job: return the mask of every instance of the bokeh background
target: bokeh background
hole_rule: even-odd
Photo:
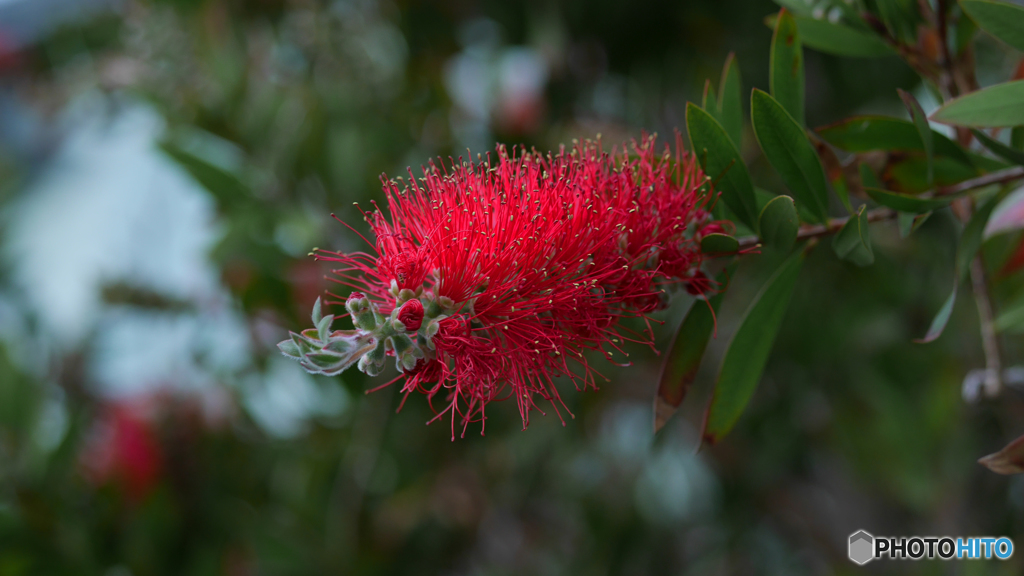
[[[412,0],[0,0],[0,576],[69,575],[83,576],[376,574],[797,575],[875,573],[1020,574],[1024,553],[1005,563],[902,562],[856,567],[846,559],[846,538],[858,528],[879,534],[1009,535],[1024,545],[1024,480],[994,475],[974,463],[1023,431],[1024,405],[1015,389],[997,401],[968,404],[960,398],[964,374],[982,364],[973,303],[963,298],[944,337],[930,345],[913,344],[949,291],[957,224],[939,214],[906,242],[884,224],[875,230],[877,265],[859,270],[818,249],[806,265],[760,389],[734,432],[721,445],[695,453],[701,415],[726,337],[764,276],[771,253],[744,260],[696,389],[673,422],[655,436],[651,417],[660,359],[647,348],[631,349],[632,368],[603,365],[611,381],[595,392],[565,394],[575,419],[538,418],[523,432],[514,405],[496,405],[484,437],[476,428],[452,443],[446,424],[423,425],[433,415],[422,398],[412,397],[399,415],[394,389],[364,394],[375,384],[355,370],[335,378],[311,377],[274,348],[290,329],[304,328],[327,269],[306,256],[313,247],[358,250],[359,240],[329,216],[360,224],[353,202],[379,198],[379,174],[400,175],[430,159],[488,152],[497,141],[546,149],[598,134],[615,143],[651,130],[671,140],[689,99],[699,102],[705,78],[717,79],[728,51],[737,53],[746,87],[766,87],[770,32],[762,20],[778,8],[767,0],[610,1]],[[844,60],[807,51],[808,118],[816,126],[864,111],[904,115],[895,87],[930,98],[899,59]],[[658,346],[664,349],[690,301],[682,295],[659,317]],[[1005,77],[1010,56],[983,42],[978,74]],[[780,189],[748,130],[744,148],[759,184]],[[1006,339],[1008,362],[1020,360],[1020,341]]]

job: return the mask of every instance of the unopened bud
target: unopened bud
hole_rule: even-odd
[[[364,294],[357,292],[352,292],[349,296],[345,304],[346,308],[350,313],[355,314],[369,307],[369,301]]]
[[[397,320],[400,321],[408,332],[415,332],[421,327],[424,314],[424,308],[419,299],[413,299],[405,303],[399,310],[397,316]]]
[[[371,302],[364,294],[357,292],[352,292],[346,302],[346,308],[352,316],[353,324],[358,328],[366,330],[373,330],[376,326],[376,322],[374,314],[374,308]]]

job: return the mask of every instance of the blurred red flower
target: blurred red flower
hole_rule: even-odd
[[[152,422],[150,405],[143,401],[123,401],[109,404],[103,407],[79,456],[85,477],[96,487],[113,483],[133,502],[140,502],[149,494],[159,481],[163,470],[163,453]]]

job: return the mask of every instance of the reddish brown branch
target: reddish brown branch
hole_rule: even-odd
[[[1004,183],[1019,179],[1024,178],[1024,167],[1016,167],[981,176],[949,186],[939,188],[934,191],[931,197],[954,195],[985,187],[990,185]],[[831,218],[827,223],[801,226],[798,232],[798,240],[824,236],[837,232],[848,221],[850,217]],[[897,212],[891,209],[883,207],[867,211],[868,222],[877,222],[891,220],[896,217]],[[746,236],[738,239],[741,249],[753,247],[758,244],[759,240],[758,236]]]

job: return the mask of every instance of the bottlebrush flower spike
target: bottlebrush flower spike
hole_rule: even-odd
[[[388,215],[379,210],[364,215],[376,238],[375,254],[316,251],[316,258],[340,263],[335,281],[357,291],[332,303],[345,303],[356,330],[330,332],[332,317],[320,318],[319,300],[313,314],[314,329],[305,330],[278,345],[311,372],[332,375],[354,364],[372,376],[382,371],[387,357],[394,359],[406,398],[415,390],[443,403],[437,418],[450,414],[454,439],[456,414],[464,432],[471,421],[485,421],[485,407],[492,401],[511,398],[518,404],[525,428],[539,398],[550,403],[561,418],[555,378],[563,375],[579,389],[595,388],[598,375],[583,353],[597,349],[610,359],[623,338],[652,343],[651,331],[621,337],[616,325],[626,317],[643,317],[667,304],[666,288],[683,286],[695,294],[713,289],[701,267],[700,239],[707,233],[731,230],[731,223],[709,221],[710,184],[694,157],[683,152],[678,135],[675,155],[666,145],[659,153],[653,136],[605,154],[599,141],[588,141],[550,155],[499,146],[495,160],[461,161],[448,167],[431,164],[420,179],[383,180]]]

